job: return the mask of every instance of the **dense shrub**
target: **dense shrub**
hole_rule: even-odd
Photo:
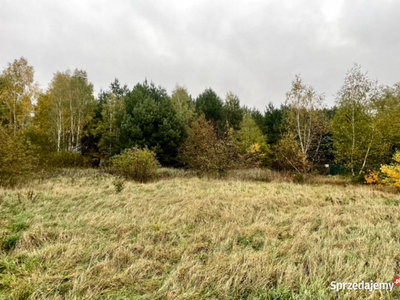
[[[393,186],[400,190],[400,152],[397,152],[394,156],[393,158],[395,162],[395,164],[391,165],[384,165],[381,167],[381,171],[385,178],[383,179],[383,183]]]
[[[152,180],[156,178],[158,174],[158,170],[160,166],[155,153],[147,148],[141,149],[134,147],[125,150],[119,155],[117,155],[111,158],[111,164],[112,172],[117,175],[140,182],[147,182]]]
[[[220,175],[228,170],[238,166],[239,157],[235,139],[234,140],[232,130],[228,130],[221,139],[218,138],[211,121],[207,121],[204,115],[201,115],[198,119],[193,122],[189,128],[188,137],[181,149],[182,159],[189,168],[201,173],[216,174]]]
[[[7,130],[7,128],[0,126],[0,186],[12,187],[23,182],[28,180],[37,166],[38,159],[34,154],[32,147],[24,141],[23,137]]]
[[[247,148],[245,153],[242,156],[243,163],[246,168],[256,168],[260,167],[265,160],[266,156],[265,152],[261,150],[260,146],[256,143]]]
[[[90,166],[90,162],[87,158],[83,157],[80,153],[74,152],[60,151],[62,152],[57,152],[51,153],[48,157],[47,164],[48,164],[47,168],[74,168],[85,167]]]

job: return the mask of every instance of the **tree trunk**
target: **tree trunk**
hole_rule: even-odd
[[[57,135],[57,152],[60,152],[61,140],[62,124],[62,114],[60,110],[59,114],[59,118],[57,126],[58,126]]]
[[[14,101],[13,116],[13,126],[14,136],[16,133],[16,104]]]
[[[354,168],[354,162],[353,162],[355,146],[355,109],[354,105],[355,105],[353,102],[352,120],[352,140],[351,157],[351,168],[352,176],[355,177]]]
[[[362,168],[360,170],[359,174],[361,174],[365,167],[366,163],[370,150],[372,146],[372,144],[374,137],[374,132],[375,128],[373,128],[371,136],[371,139],[367,150],[363,161]]]
[[[73,110],[72,99],[71,90],[69,91],[70,113],[70,143],[69,147],[70,151],[72,151],[74,146],[74,114]]]
[[[76,140],[75,151],[77,151],[81,133],[81,117],[79,112],[78,118],[77,131]]]

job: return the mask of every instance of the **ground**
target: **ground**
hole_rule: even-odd
[[[330,290],[330,282],[359,282],[363,281],[392,282],[394,277],[400,274],[400,194],[372,187],[347,183],[336,179],[322,180],[313,184],[299,184],[277,180],[266,182],[231,177],[226,179],[198,178],[194,176],[177,176],[146,184],[127,182],[120,193],[116,192],[112,176],[92,170],[70,172],[16,189],[0,189],[0,299],[255,299],[315,299],[344,298],[399,299],[400,287],[394,287],[393,292],[346,291],[338,292]]]

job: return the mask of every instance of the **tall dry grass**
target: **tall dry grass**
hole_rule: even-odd
[[[66,171],[59,176],[18,190],[0,189],[0,298],[9,299],[335,299],[399,299],[400,288],[395,286],[393,294],[361,291],[334,292],[329,289],[330,281],[345,282],[373,281],[391,282],[395,276],[400,275],[400,196],[364,186],[326,182],[307,184],[281,182],[276,179],[261,181],[242,180],[246,177],[254,178],[255,174],[232,174],[222,180],[192,177],[181,173],[171,174],[163,180],[147,184],[128,182],[120,193],[115,193],[112,176],[92,171]]]

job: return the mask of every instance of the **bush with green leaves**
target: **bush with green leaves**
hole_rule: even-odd
[[[133,147],[125,150],[120,154],[112,157],[111,160],[112,172],[127,179],[132,179],[136,181],[144,183],[155,179],[158,175],[158,170],[160,166],[155,153],[147,148],[141,149],[137,147]]]

